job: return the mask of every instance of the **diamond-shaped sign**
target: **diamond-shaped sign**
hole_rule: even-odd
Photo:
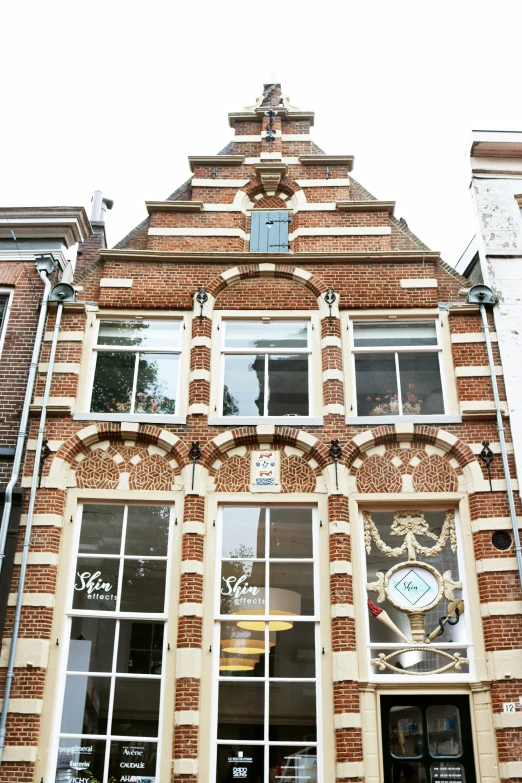
[[[410,569],[407,574],[394,584],[395,590],[413,606],[415,606],[422,598],[426,593],[432,589],[430,585],[421,577],[417,571]]]

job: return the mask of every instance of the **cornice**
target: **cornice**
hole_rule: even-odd
[[[84,207],[27,207],[3,208],[0,218],[0,237],[11,237],[11,229],[15,231],[16,236],[25,239],[42,238],[46,237],[62,239],[67,247],[79,242],[83,242],[87,237],[92,235],[92,229],[86,213]]]
[[[145,204],[149,215],[159,212],[198,212],[203,210],[204,204],[202,201],[183,201],[146,201]]]
[[[234,127],[236,122],[246,122],[258,120],[270,107],[258,107],[252,112],[229,112],[229,126]],[[306,111],[292,111],[285,107],[274,107],[277,112],[278,116],[291,120],[304,121],[309,121],[311,126],[314,126],[315,113]]]
[[[348,171],[352,171],[354,163],[354,156],[342,155],[299,155],[299,162],[303,165],[311,165],[315,166],[319,165],[330,166],[335,166],[339,165],[348,167]]]
[[[393,201],[383,201],[373,200],[371,201],[342,201],[336,202],[336,208],[338,211],[351,212],[370,212],[385,211],[392,215],[394,214],[395,202]]]
[[[238,166],[244,164],[245,157],[241,155],[217,155],[215,156],[188,156],[188,159],[191,171],[194,172],[195,167],[208,166],[216,167],[217,166]]]
[[[405,263],[436,263],[440,258],[440,253],[436,251],[382,251],[331,253],[260,253],[238,252],[221,253],[217,252],[141,250],[119,249],[107,249],[99,251],[101,260],[133,261],[170,262],[217,264],[254,264],[268,261],[272,263],[294,266],[309,263],[377,263],[382,264]]]

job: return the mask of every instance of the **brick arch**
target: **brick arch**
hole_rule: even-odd
[[[221,291],[243,280],[261,277],[267,277],[294,280],[311,292],[317,299],[328,290],[328,286],[318,277],[298,267],[285,264],[263,263],[253,263],[226,270],[213,279],[206,288],[206,292],[215,299]],[[199,312],[199,304],[196,311]]]
[[[291,198],[296,193],[301,190],[300,186],[294,181],[287,177],[283,177],[277,187],[277,192],[282,192]],[[261,180],[254,178],[247,183],[242,189],[252,201],[256,195],[265,193]]]

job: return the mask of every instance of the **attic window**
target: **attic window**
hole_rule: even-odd
[[[250,252],[257,253],[287,253],[289,249],[289,230],[290,216],[287,211],[254,211],[251,215],[250,246]]]

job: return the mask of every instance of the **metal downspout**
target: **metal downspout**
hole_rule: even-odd
[[[29,414],[29,410],[32,398],[47,314],[48,299],[52,284],[48,278],[48,270],[38,269],[39,274],[44,284],[44,289],[36,334],[23,406],[11,476],[5,491],[5,501],[0,528],[0,576],[2,572],[5,556],[5,550],[12,505],[13,491],[18,481],[25,444]]]
[[[487,319],[487,313],[485,305],[481,303],[479,306],[481,314],[483,327],[485,335],[487,352],[493,390],[500,444],[503,466],[505,476],[511,520],[513,532],[520,583],[522,587],[522,552],[512,486],[506,448],[504,433],[505,429],[503,423],[493,356],[490,335],[490,329]]]
[[[39,476],[39,461],[38,456],[41,451],[44,436],[47,411],[47,406],[51,388],[53,368],[63,308],[63,303],[58,303],[49,360],[36,447],[26,527],[18,587],[11,643],[10,646],[5,688],[0,719],[0,765],[2,760],[5,743],[9,698],[14,674],[16,651],[21,615],[23,594],[28,561],[29,549],[31,542],[32,523],[34,512]]]

